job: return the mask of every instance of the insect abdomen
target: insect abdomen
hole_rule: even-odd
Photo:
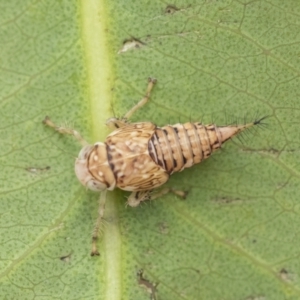
[[[170,125],[168,125],[161,128],[156,128],[154,133],[149,143],[149,152],[153,160],[162,167],[170,174],[192,166],[197,163],[199,163],[210,156],[212,152],[220,148],[223,143],[244,129],[256,124],[254,123],[237,126],[228,126],[218,127],[214,124],[208,125],[204,125],[200,123],[190,123]]]

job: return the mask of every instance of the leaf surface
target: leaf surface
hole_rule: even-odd
[[[138,284],[137,271],[143,269],[148,284],[159,284],[155,295],[159,299],[300,299],[299,276],[299,158],[299,22],[300,7],[298,1],[177,1],[171,5],[157,1],[49,1],[0,1],[0,141],[0,215],[0,287],[1,299],[148,299],[155,296]],[[71,124],[91,143],[104,139],[109,132],[104,120],[115,115],[122,116],[143,96],[149,75],[159,80],[149,103],[135,114],[131,121],[152,121],[159,126],[192,120],[225,125],[233,121],[242,122],[269,114],[267,129],[254,131],[227,143],[223,149],[201,164],[172,176],[167,185],[190,192],[185,202],[171,194],[136,208],[125,207],[127,193],[117,190],[108,194],[103,236],[99,244],[101,257],[90,257],[90,236],[97,214],[99,194],[84,190],[74,175],[74,160],[81,148],[72,137],[60,135],[40,123],[48,114],[54,122]]]

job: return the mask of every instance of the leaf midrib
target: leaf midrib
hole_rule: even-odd
[[[103,141],[108,133],[105,122],[111,116],[110,111],[110,91],[112,84],[112,74],[111,59],[106,38],[107,36],[106,29],[107,15],[105,9],[106,8],[105,1],[91,0],[89,1],[81,0],[80,7],[80,13],[82,32],[81,32],[87,71],[88,98],[90,109],[90,115],[92,126],[92,134],[93,142],[98,141]],[[116,300],[121,298],[121,247],[120,230],[117,223],[113,222],[105,226],[104,236],[98,243],[98,247],[103,250],[101,254],[103,259],[94,256],[95,263],[104,270],[105,276],[101,294],[104,299]],[[105,219],[116,219],[117,213],[117,208],[113,193],[107,193]],[[103,282],[99,276],[99,285]],[[100,266],[100,262],[105,265]]]

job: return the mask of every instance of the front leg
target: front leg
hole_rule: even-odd
[[[105,207],[106,197],[106,190],[104,191],[102,191],[100,196],[99,203],[98,212],[98,216],[93,230],[92,237],[92,247],[91,256],[100,255],[100,254],[97,248],[97,241],[99,236],[99,232],[101,228],[103,216],[104,216]]]
[[[89,145],[89,143],[83,138],[79,132],[69,127],[65,126],[59,126],[53,123],[49,117],[47,115],[43,121],[43,125],[44,124],[52,128],[58,132],[62,134],[67,134],[72,135],[77,139],[79,143],[83,146]]]
[[[137,206],[143,201],[149,200],[153,200],[159,198],[164,195],[168,193],[172,193],[184,199],[186,198],[188,192],[187,191],[175,190],[171,188],[165,188],[159,191],[153,192],[151,190],[142,191],[132,192],[130,195],[126,204],[132,207],[136,207]]]

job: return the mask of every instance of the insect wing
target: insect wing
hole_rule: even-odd
[[[114,174],[119,188],[129,191],[135,191],[150,190],[163,184],[168,180],[169,176],[167,172],[160,166],[154,162],[149,153],[149,141],[154,133],[156,126],[150,122],[140,122],[126,125],[114,131],[107,137],[106,141],[109,163]]]

